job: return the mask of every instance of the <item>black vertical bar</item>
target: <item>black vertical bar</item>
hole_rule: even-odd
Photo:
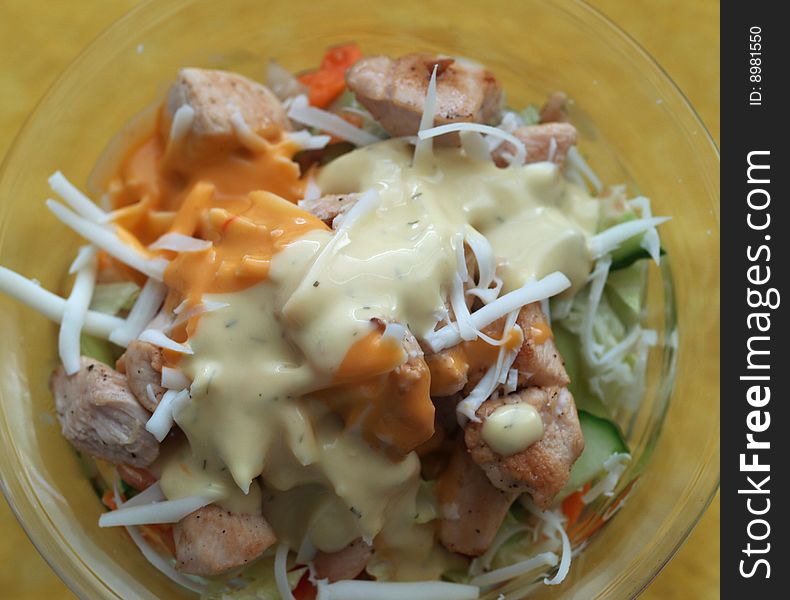
[[[722,243],[722,301],[721,440],[722,445],[721,532],[721,597],[726,598],[790,598],[786,545],[790,504],[785,470],[790,452],[788,377],[790,370],[786,351],[789,331],[783,299],[789,263],[787,204],[790,200],[787,145],[788,129],[787,61],[790,56],[789,32],[783,15],[784,1],[722,2],[721,43],[722,192],[721,205]]]

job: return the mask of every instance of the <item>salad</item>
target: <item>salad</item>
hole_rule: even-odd
[[[122,528],[152,565],[178,584],[207,598],[431,599],[516,598],[539,586],[561,584],[575,556],[621,505],[633,481],[621,481],[632,459],[617,420],[636,409],[644,392],[646,364],[657,333],[643,327],[648,265],[663,255],[649,199],[628,197],[625,186],[604,186],[580,154],[566,94],[554,92],[541,107],[510,108],[495,74],[471,60],[416,52],[399,57],[363,55],[356,43],[330,48],[317,68],[295,75],[271,60],[264,84],[228,71],[182,68],[152,119],[136,126],[124,156],[90,197],[57,171],[48,182],[60,200],[46,200],[53,215],[86,240],[69,269],[74,283],[62,298],[0,266],[0,289],[60,324],[57,346],[61,362],[49,378],[57,419],[106,507],[98,526]]]

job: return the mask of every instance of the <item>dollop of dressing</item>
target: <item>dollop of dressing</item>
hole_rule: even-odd
[[[533,406],[527,403],[517,403],[515,404],[506,404],[499,407],[486,418],[482,426],[482,438],[494,451],[503,456],[510,456],[524,450],[543,437],[543,424],[539,413]]]

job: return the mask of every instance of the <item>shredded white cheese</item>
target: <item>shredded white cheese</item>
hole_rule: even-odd
[[[239,109],[232,105],[227,105],[232,112],[230,120],[235,134],[238,141],[249,150],[255,153],[261,153],[266,152],[269,148],[269,143],[262,137],[255,132],[245,121]]]
[[[660,265],[660,241],[658,232],[656,228],[652,227],[646,231],[640,243],[640,247],[646,250],[657,265]],[[630,201],[628,204],[640,211],[640,216],[644,219],[649,219],[653,217],[650,200],[642,195]]]
[[[492,158],[491,151],[488,144],[480,133],[473,131],[462,131],[459,134],[462,147],[467,157],[473,160],[484,162],[491,162]]]
[[[167,389],[179,391],[184,389],[190,386],[190,381],[186,375],[181,371],[177,369],[165,366],[162,368],[161,381],[161,386]]]
[[[428,129],[433,126],[435,117],[437,99],[436,90],[436,80],[438,65],[434,65],[427,89],[423,106],[423,110],[419,127],[419,131],[423,131]],[[419,138],[416,144],[413,159],[413,165],[425,168],[429,165],[432,158],[433,144],[432,139],[428,138]]]
[[[166,152],[169,152],[171,148],[176,147],[188,134],[194,120],[196,112],[189,104],[183,104],[174,113],[169,134],[169,138]]]
[[[603,464],[605,475],[582,496],[582,501],[586,504],[590,504],[601,495],[611,497],[618,482],[625,471],[631,459],[630,453],[614,453]]]
[[[148,279],[141,291],[126,320],[122,321],[122,325],[111,333],[109,337],[110,341],[123,347],[127,346],[142,333],[146,326],[157,314],[167,293],[167,287],[162,283],[154,279]]]
[[[36,283],[0,265],[0,291],[39,312],[56,323],[61,323],[66,301],[59,296],[42,288]],[[86,311],[82,330],[89,334],[104,339],[108,339],[112,331],[123,325],[125,320],[114,316],[95,311]]]
[[[295,600],[288,580],[287,571],[287,560],[289,549],[287,544],[281,543],[277,548],[275,555],[274,570],[276,586],[282,600]]]
[[[509,313],[531,303],[559,294],[571,285],[569,280],[563,273],[555,272],[540,280],[528,282],[520,288],[500,297],[471,314],[470,319],[472,325],[475,329],[480,330]],[[462,339],[458,331],[448,325],[426,336],[425,340],[434,352],[453,346],[459,343]]]
[[[285,132],[286,137],[297,144],[302,150],[313,150],[325,148],[332,138],[328,135],[312,135],[308,130],[299,130],[301,131]]]
[[[310,127],[314,127],[346,140],[358,146],[364,146],[381,140],[377,136],[356,127],[335,114],[309,105],[306,95],[301,95],[293,98],[288,111],[288,117],[292,120]]]
[[[99,527],[129,526],[155,524],[176,523],[191,513],[220,499],[220,495],[215,493],[202,496],[190,496],[177,499],[125,507],[99,515]]]
[[[488,587],[514,578],[515,577],[547,567],[552,567],[556,566],[559,560],[558,556],[553,552],[543,552],[529,559],[498,569],[489,572],[471,579],[470,583],[480,587]]]
[[[566,157],[568,163],[572,169],[577,171],[585,176],[591,183],[596,193],[600,193],[603,188],[601,180],[593,170],[586,162],[579,151],[575,146],[571,146]],[[582,187],[584,187],[583,182],[582,183]]]
[[[614,226],[599,233],[592,237],[588,241],[588,248],[593,259],[597,259],[611,252],[620,246],[623,242],[636,235],[648,231],[669,220],[672,217],[653,217],[648,219],[638,219],[624,222]]]
[[[170,390],[166,391],[157,405],[154,412],[145,425],[145,429],[151,433],[156,438],[158,442],[162,442],[168,435],[174,423],[173,410],[173,405],[175,401],[189,395],[189,391],[185,388],[180,391]]]
[[[123,242],[119,236],[103,226],[79,216],[53,200],[47,200],[46,205],[55,215],[58,219],[81,236],[128,266],[159,281],[163,279],[164,272],[169,262],[163,259],[150,259],[138,253],[135,249]]]
[[[496,127],[476,123],[462,122],[450,123],[424,130],[419,131],[418,136],[421,140],[431,138],[453,132],[472,131],[502,139],[512,144],[516,149],[516,153],[510,161],[511,166],[516,166],[523,165],[526,159],[526,149],[524,143],[519,139],[513,135]]]
[[[86,245],[81,247],[78,251],[78,253],[74,260],[71,264],[68,271],[69,274],[75,274],[81,269],[90,261],[95,257],[95,248],[90,245]]]
[[[228,303],[213,301],[205,301],[194,305],[185,310],[186,304],[186,300],[173,312],[178,316],[174,321],[163,329],[168,333],[194,317],[228,307]]]
[[[149,504],[166,500],[164,494],[161,489],[160,483],[158,481],[124,503],[117,504],[117,508],[125,508]]]
[[[78,214],[84,218],[96,223],[102,223],[106,218],[107,214],[89,198],[84,194],[65,177],[60,171],[56,171],[48,180],[49,185],[53,192],[57,194]]]
[[[80,337],[95,285],[97,269],[97,262],[94,249],[90,248],[84,253],[89,256],[78,271],[70,294],[64,305],[63,315],[59,332],[58,345],[59,353],[66,375],[72,375],[80,370],[81,364],[81,354]]]
[[[139,335],[138,339],[141,341],[147,342],[159,347],[181,353],[190,355],[194,353],[188,344],[183,344],[176,342],[164,334],[161,330],[151,329],[146,329]]]
[[[305,187],[305,191],[304,200],[315,200],[321,197],[321,190],[314,178],[311,174],[307,179]]]
[[[154,242],[147,247],[151,250],[168,250],[187,253],[203,251],[213,246],[212,242],[177,233],[171,232],[161,236]]]

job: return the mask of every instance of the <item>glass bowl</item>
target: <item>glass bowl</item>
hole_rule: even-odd
[[[83,185],[108,142],[134,116],[160,97],[180,66],[228,67],[262,80],[267,59],[273,56],[291,70],[317,64],[326,46],[356,39],[365,51],[395,54],[417,49],[471,57],[488,65],[500,78],[512,107],[540,101],[551,91],[562,88],[576,101],[571,114],[581,133],[581,150],[606,182],[623,182],[653,199],[654,213],[674,216],[662,229],[662,242],[668,253],[661,270],[652,266],[648,324],[659,332],[659,344],[650,356],[647,394],[638,412],[621,419],[635,457],[624,481],[639,478],[626,503],[574,561],[571,573],[562,586],[538,588],[535,597],[622,598],[635,597],[670,558],[705,509],[717,487],[719,474],[719,166],[717,149],[686,99],[650,57],[614,25],[582,2],[406,0],[396,2],[245,0],[162,0],[143,3],[104,33],[74,62],[43,99],[16,140],[0,174],[0,263],[59,291],[79,241],[46,212],[47,177],[58,168]],[[97,518],[103,509],[57,425],[46,379],[57,362],[55,327],[40,316],[0,296],[0,467],[4,495],[40,552],[74,592],[84,598],[178,598],[191,596],[154,570],[118,529],[98,529]],[[521,597],[524,588],[508,594],[508,599]]]

